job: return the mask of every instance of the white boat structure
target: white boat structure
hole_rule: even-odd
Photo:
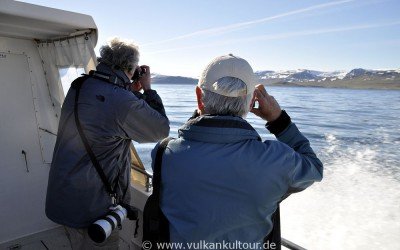
[[[0,113],[2,117],[0,124],[1,143],[0,148],[0,199],[1,203],[0,216],[0,249],[70,249],[69,242],[62,227],[49,220],[45,214],[45,201],[49,172],[64,95],[60,72],[65,69],[80,70],[87,73],[96,67],[96,56],[94,50],[98,36],[98,31],[92,16],[9,0],[1,0],[0,5]],[[146,172],[132,144],[132,163],[131,190],[133,205],[142,211],[145,203],[151,191],[151,175]],[[120,234],[120,249],[141,249],[141,224],[135,236],[135,221],[124,220]]]
[[[62,227],[46,218],[44,209],[48,177],[64,95],[61,82],[60,69],[82,69],[87,73],[96,67],[96,56],[94,50],[98,36],[96,24],[91,16],[14,1],[2,0],[0,4],[0,113],[2,117],[0,124],[1,145],[0,150],[0,199],[1,203],[0,224],[0,249],[69,249],[69,243]],[[149,179],[139,172],[146,173],[139,158],[133,157],[136,161],[131,164],[139,171],[132,171],[132,199],[138,208],[143,209],[150,186]],[[121,234],[121,249],[141,249],[141,235],[134,236],[135,223],[125,220]]]

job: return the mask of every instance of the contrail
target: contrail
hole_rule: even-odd
[[[155,42],[147,43],[140,46],[146,46],[165,43],[173,41],[180,40],[197,36],[204,35],[219,34],[231,32],[236,30],[257,24],[262,23],[281,18],[298,14],[308,12],[314,10],[321,9],[337,5],[345,4],[346,3],[356,1],[354,0],[343,0],[322,4],[316,5],[288,12],[272,16],[245,22],[238,23],[225,26],[223,26],[207,29],[202,30],[171,38],[164,40]]]
[[[204,44],[185,47],[174,48],[163,50],[155,51],[151,52],[150,50],[147,54],[156,54],[182,50],[204,48],[218,46],[227,45],[237,43],[249,42],[260,41],[275,40],[288,38],[295,37],[315,35],[331,33],[345,32],[350,31],[368,29],[378,28],[383,27],[400,25],[400,21],[394,21],[392,22],[383,23],[377,24],[367,24],[345,27],[331,28],[325,29],[309,30],[293,32],[284,33],[268,35],[259,36],[246,38],[226,40],[220,42],[212,43],[205,45]]]
[[[400,25],[400,21],[394,21],[392,22],[383,23],[377,24],[367,24],[351,26],[347,27],[331,28],[324,29],[310,30],[294,32],[284,33],[273,35],[266,35],[253,37],[249,38],[233,39],[227,42],[233,43],[242,42],[260,41],[269,40],[282,39],[286,38],[302,36],[315,35],[330,33],[344,32],[349,31],[368,29],[378,28],[383,27]]]

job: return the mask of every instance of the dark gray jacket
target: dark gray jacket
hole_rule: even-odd
[[[134,94],[122,88],[94,78],[89,78],[82,86],[79,98],[79,118],[93,150],[107,177],[109,182],[117,185],[117,192],[125,202],[129,202],[130,164],[130,150],[131,140],[139,142],[154,142],[169,135],[169,122],[164,110],[161,99],[154,90],[146,91],[143,96]],[[74,118],[74,110],[75,89],[70,88],[63,104],[57,137],[49,177],[46,204],[46,214],[48,218],[57,223],[76,228],[83,228],[88,226],[100,217],[106,214],[111,204],[111,200],[102,182],[85,149],[77,130]],[[121,71],[112,72],[108,66],[99,63],[97,70],[109,74],[115,74],[126,81],[130,79]]]

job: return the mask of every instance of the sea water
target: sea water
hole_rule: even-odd
[[[276,98],[282,108],[286,110],[301,131],[310,141],[311,145],[324,165],[324,177],[321,183],[316,183],[305,191],[292,195],[281,203],[281,223],[282,237],[308,249],[400,249],[400,91],[376,90],[362,90],[292,87],[267,87],[267,91]],[[162,98],[171,124],[170,136],[176,137],[179,128],[192,114],[196,106],[194,85],[153,84]],[[250,113],[246,119],[258,132],[264,140],[272,140],[276,139],[264,128],[266,122]],[[134,144],[147,168],[150,169],[150,152],[155,144]]]

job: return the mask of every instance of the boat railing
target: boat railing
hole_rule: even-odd
[[[145,184],[146,192],[150,192],[150,190],[152,187],[152,181],[153,175],[149,173],[144,169],[138,167],[132,164],[131,167],[133,170],[138,172],[143,175],[144,175],[145,179]]]
[[[306,250],[306,249],[288,240],[284,238],[281,238],[281,245],[287,248],[287,249],[294,250]]]
[[[152,187],[152,181],[153,175],[147,172],[146,170],[136,166],[132,164],[131,167],[133,170],[138,172],[143,175],[144,175],[146,182],[145,180],[145,184],[146,192],[150,192],[150,190]],[[291,250],[304,250],[306,249],[286,239],[282,238],[281,239],[281,245]]]

